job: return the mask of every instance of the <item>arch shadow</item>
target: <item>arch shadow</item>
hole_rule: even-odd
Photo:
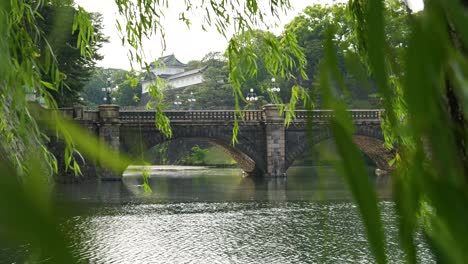
[[[393,150],[389,150],[384,147],[384,141],[383,134],[379,126],[373,125],[375,126],[358,126],[353,136],[353,141],[356,146],[380,169],[386,171],[391,171],[392,169],[388,162],[394,157],[395,153]],[[315,128],[310,134],[310,139],[306,132],[299,133],[296,131],[291,132],[292,135],[287,135],[286,158],[285,164],[287,169],[293,164],[295,160],[303,156],[306,152],[308,150],[315,145],[327,140],[334,140],[334,137],[331,131],[328,127]]]
[[[255,175],[263,173],[262,167],[264,162],[254,140],[250,140],[256,138],[255,135],[243,134],[239,134],[238,139],[239,143],[233,146],[231,143],[231,131],[223,127],[213,128],[209,128],[202,126],[192,126],[188,128],[184,128],[172,127],[173,134],[171,138],[164,136],[160,131],[155,128],[141,127],[124,127],[120,129],[120,151],[132,157],[136,157],[157,145],[174,140],[183,139],[199,139],[221,147],[224,151],[234,159],[242,170],[248,175]]]

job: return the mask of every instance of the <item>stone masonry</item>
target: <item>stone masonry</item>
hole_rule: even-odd
[[[286,176],[285,159],[285,133],[284,118],[280,114],[280,110],[278,105],[265,105],[264,108],[265,116],[266,138],[266,153],[267,161],[266,176],[275,177],[279,177]]]
[[[248,175],[259,175],[269,177],[284,177],[289,166],[312,145],[332,137],[327,124],[333,112],[326,110],[307,111],[299,110],[295,111],[296,118],[289,127],[285,127],[284,117],[280,112],[279,105],[264,105],[264,110],[249,110],[241,111],[242,119],[239,123],[239,133],[237,137],[238,142],[232,145],[232,129],[237,112],[233,110],[214,110],[170,111],[164,112],[171,122],[172,138],[168,138],[159,131],[155,124],[156,115],[154,111],[138,110],[122,110],[116,105],[100,105],[97,110],[78,108],[59,109],[62,113],[76,122],[98,137],[100,142],[129,157],[138,157],[144,152],[154,146],[173,139],[192,138],[202,138],[222,147],[236,160],[243,171]],[[388,170],[387,162],[393,154],[383,149],[382,132],[380,128],[380,120],[381,110],[350,110],[356,128],[355,143],[373,159],[378,166]],[[96,166],[86,171],[94,172],[103,180],[120,180],[120,173],[107,170],[98,165],[97,161],[87,161],[88,166]],[[308,136],[308,131],[312,133],[313,137]],[[129,164],[122,164],[123,169]],[[55,155],[61,156],[58,151]],[[101,157],[108,159],[114,157]]]

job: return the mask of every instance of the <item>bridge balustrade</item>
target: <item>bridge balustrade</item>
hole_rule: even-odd
[[[119,114],[121,122],[130,122],[128,123],[135,122],[154,122],[155,118],[155,112],[153,111],[120,111]]]
[[[232,111],[214,110],[205,110],[207,111],[199,110],[192,111],[164,111],[165,115],[171,120],[194,120],[213,121],[217,121],[234,120],[234,114]]]
[[[177,110],[175,111],[164,111],[164,114],[172,121],[188,122],[189,121],[211,121],[215,122],[228,121],[235,121],[236,110]],[[146,122],[154,122],[156,114],[154,110],[124,110],[120,109],[119,114],[120,121],[125,123]],[[295,110],[295,122],[304,122],[309,119],[318,123],[326,122],[335,115],[333,110]],[[352,120],[356,122],[378,122],[381,118],[382,114],[385,110],[377,109],[356,109],[354,110],[349,110]],[[98,120],[99,111],[91,108],[84,108],[78,112],[72,108],[64,108],[60,110],[64,115],[74,119],[89,120]],[[265,112],[262,110],[244,110],[240,112],[242,118],[238,116],[239,121],[243,120],[247,122],[260,122],[265,120]]]
[[[260,121],[264,120],[263,111],[261,110],[245,110],[247,111],[242,111],[242,114],[245,121]]]
[[[363,120],[361,119],[368,120],[379,120],[384,110],[378,109],[376,110],[349,110],[351,111],[353,120]]]
[[[235,114],[236,114],[234,110],[194,110],[192,111],[164,111],[164,114],[172,121],[233,121],[235,118]],[[155,117],[155,111],[148,111],[150,110],[143,111],[135,110],[133,111],[120,111],[120,118],[122,122],[141,122],[154,121]],[[263,111],[259,110],[247,110],[245,111],[240,111],[244,121],[263,121]],[[242,118],[237,118],[240,120]]]
[[[310,118],[314,122],[326,122],[335,115],[333,110],[296,110],[295,112],[296,120],[306,120]],[[352,120],[357,121],[379,121],[384,110],[378,109],[366,109],[362,110],[347,110],[350,112]]]

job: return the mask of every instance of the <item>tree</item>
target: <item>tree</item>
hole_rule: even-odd
[[[134,85],[131,80],[126,79],[124,82],[118,85],[118,90],[116,93],[116,101],[118,105],[123,106],[137,106],[142,94],[142,88],[141,83]],[[128,73],[131,74],[133,73]]]
[[[352,45],[351,34],[352,23],[346,14],[346,9],[344,4],[339,4],[323,6],[323,5],[316,4],[311,6],[306,7],[299,16],[295,17],[292,21],[285,26],[285,30],[294,33],[298,41],[299,45],[303,48],[307,62],[306,71],[310,79],[306,82],[305,86],[311,87],[313,81],[317,76],[320,63],[324,56],[324,48],[323,46],[327,30],[333,26],[335,30],[335,34],[334,38],[337,46],[336,50],[342,58],[344,51],[348,50],[348,46]],[[340,67],[344,68],[343,60],[340,60]]]
[[[49,178],[56,167],[55,158],[47,151],[46,140],[38,126],[36,118],[39,111],[30,105],[26,95],[36,92],[44,98],[44,103],[52,109],[58,105],[51,94],[58,89],[65,76],[60,71],[55,53],[50,45],[40,46],[49,39],[40,26],[42,18],[39,10],[46,5],[70,4],[68,0],[64,3],[58,1],[0,1],[0,52],[0,75],[3,79],[0,83],[0,161],[1,214],[2,238],[6,237],[16,242],[32,241],[32,250],[43,249],[34,252],[41,252],[42,256],[54,256],[55,262],[72,263],[77,261],[68,250],[65,235],[56,229],[58,225],[52,211],[46,209],[49,199],[46,198],[50,187]],[[93,31],[90,15],[80,8],[75,14],[74,29],[79,31],[77,40],[73,45],[78,46],[83,56],[92,51],[89,45]],[[73,152],[73,144],[69,138],[67,144],[68,154]],[[20,235],[11,230],[26,230],[30,230]],[[14,207],[8,206],[12,201],[16,201]],[[51,245],[47,249],[39,244]],[[57,24],[60,25],[61,21],[57,19]]]
[[[205,69],[203,73],[204,82],[197,87],[193,87],[190,91],[193,91],[197,99],[197,105],[205,107],[208,109],[234,109],[234,99],[232,96],[232,89],[228,82],[228,70],[226,57],[223,56],[219,53],[210,53],[205,55],[201,63]]]
[[[70,106],[79,102],[80,93],[91,77],[95,69],[95,64],[97,60],[101,60],[102,56],[98,52],[104,42],[107,42],[107,38],[102,34],[102,15],[95,13],[89,14],[93,28],[91,41],[88,43],[92,56],[86,56],[82,55],[80,49],[75,48],[80,32],[76,31],[70,35],[69,32],[72,32],[74,20],[77,10],[71,5],[66,4],[57,6],[51,5],[45,5],[39,11],[43,17],[40,21],[40,27],[47,36],[41,44],[41,50],[46,50],[44,46],[48,45],[53,50],[58,67],[64,79],[58,89],[52,92],[52,95],[59,106]],[[46,57],[43,51],[43,57]]]
[[[467,100],[466,91],[468,57],[466,51],[468,46],[466,31],[468,1],[425,1],[425,8],[420,16],[412,16],[408,44],[400,62],[394,47],[400,47],[387,38],[385,31],[391,21],[384,16],[387,9],[380,1],[354,0],[349,3],[356,25],[355,29],[362,58],[366,61],[375,79],[380,93],[383,97],[386,114],[385,134],[388,145],[399,144],[396,161],[395,190],[401,242],[409,263],[416,263],[417,257],[413,237],[418,225],[418,215],[422,214],[425,221],[424,230],[439,262],[456,263],[468,260],[467,243],[468,230],[465,226],[468,216],[466,212],[468,168],[466,145],[468,132],[466,105]],[[377,253],[380,245],[378,241],[371,241]],[[379,252],[378,257],[380,262],[384,262],[384,256]]]
[[[101,89],[108,86],[107,80],[110,79],[110,83],[112,87],[118,87],[118,91],[112,92],[112,97],[116,99],[116,103],[122,106],[134,106],[138,104],[139,98],[141,98],[141,84],[134,82],[140,79],[136,73],[118,69],[109,69],[97,68],[90,80],[85,86],[82,95],[84,99],[84,104],[87,105],[94,106],[105,103],[103,99],[106,94]],[[131,77],[130,81],[128,77]]]
[[[303,86],[301,80],[308,79],[304,70],[306,62],[303,55],[302,50],[296,42],[296,37],[291,31],[285,31],[281,36],[276,36],[270,32],[258,30],[248,30],[236,35],[231,39],[239,49],[234,53],[239,52],[249,54],[245,57],[235,61],[232,56],[229,61],[232,67],[239,70],[240,79],[237,90],[243,97],[248,93],[250,89],[254,89],[264,102],[267,100],[273,103],[282,103],[291,100],[293,90],[299,91]],[[270,91],[271,86],[281,86],[282,88],[279,94]],[[278,57],[277,53],[286,54],[285,61],[277,61]],[[233,56],[232,52],[232,47],[228,47],[226,54]],[[283,43],[295,42],[292,49]],[[304,93],[302,93],[302,99],[304,99]],[[288,104],[293,107],[295,104]]]
[[[333,27],[333,40],[334,50],[337,54],[338,66],[344,81],[349,91],[345,90],[343,95],[348,99],[347,106],[357,108],[370,107],[369,96],[376,93],[375,83],[369,74],[367,73],[366,66],[357,56],[357,41],[353,33],[354,21],[347,14],[346,4],[339,3],[332,5],[321,5],[317,4],[306,7],[301,13],[285,26],[285,31],[289,31],[295,34],[299,45],[303,48],[307,62],[306,70],[309,80],[301,80],[303,86],[312,89],[317,82],[321,62],[325,56],[324,51],[324,42],[327,36],[328,31]],[[386,34],[390,41],[393,47],[402,47],[406,45],[409,32],[408,16],[403,4],[396,1],[386,1],[388,11],[386,17],[390,20],[386,29]],[[320,107],[320,103],[318,99],[315,100],[316,107]],[[319,91],[312,91],[318,97]],[[398,49],[398,57],[403,49]],[[394,60],[400,62],[402,60]]]

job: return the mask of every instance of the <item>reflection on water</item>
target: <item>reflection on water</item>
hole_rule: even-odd
[[[240,169],[213,169],[207,168],[195,170],[181,170],[155,171],[149,181],[153,193],[144,193],[141,174],[128,174],[124,178],[123,183],[117,182],[92,182],[80,184],[59,185],[58,194],[61,200],[84,201],[95,203],[156,203],[165,202],[216,201],[294,201],[303,200],[307,201],[326,200],[350,200],[351,196],[341,178],[337,176],[333,168],[322,168],[318,170],[313,167],[294,167],[288,170],[288,178],[274,178],[268,179],[249,177],[243,177]],[[388,176],[374,176],[371,180],[375,182],[376,189],[380,198],[387,199],[391,197],[391,186]]]
[[[149,180],[153,193],[143,192],[141,177],[136,175],[125,177],[124,182],[94,182],[83,184],[57,185],[56,197],[68,208],[78,208],[70,205],[81,205],[87,211],[75,211],[64,226],[76,239],[73,250],[84,263],[369,263],[373,262],[366,240],[364,231],[356,209],[343,183],[331,168],[296,168],[288,171],[289,178],[264,180],[243,177],[238,169],[212,169],[159,172]],[[391,194],[389,177],[373,177],[381,202],[382,218],[386,227],[388,257],[391,263],[403,263],[403,253],[399,249],[393,203],[388,200]],[[421,261],[425,263],[433,260],[421,237],[416,237]]]

